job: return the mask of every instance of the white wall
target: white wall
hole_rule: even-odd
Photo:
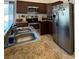
[[[75,3],[75,0],[70,0],[71,3]]]
[[[50,0],[50,4],[51,3],[58,1],[63,1],[64,3],[68,3],[68,0]],[[74,0],[70,0],[71,3],[74,3],[76,1]]]
[[[65,3],[68,3],[68,1],[69,0],[61,0]],[[69,2],[74,3],[76,1],[74,0],[70,0]]]

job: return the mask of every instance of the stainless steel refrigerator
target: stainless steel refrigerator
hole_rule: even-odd
[[[56,43],[62,48],[69,53],[72,54],[74,53],[74,13],[73,4],[69,3],[66,4],[62,3],[64,4],[60,4],[52,7],[52,11],[53,23],[53,38]]]

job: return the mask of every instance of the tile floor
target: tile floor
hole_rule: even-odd
[[[53,40],[52,36],[50,35],[44,35],[40,37],[42,38],[38,41],[34,42],[32,42],[27,44],[27,42],[26,42],[22,44],[10,47],[5,49],[4,52],[4,58],[7,59],[75,59],[75,56],[74,55],[70,55],[68,54],[62,49],[57,45],[55,43]]]

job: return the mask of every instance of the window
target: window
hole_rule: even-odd
[[[6,32],[6,31],[9,26],[9,4],[7,3],[8,4],[4,4],[4,32]]]
[[[14,16],[13,11],[13,4],[11,3],[5,3],[4,6],[4,36],[5,34],[10,28],[13,24],[13,18],[14,20],[13,14]]]

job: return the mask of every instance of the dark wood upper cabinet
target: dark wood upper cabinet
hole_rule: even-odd
[[[29,6],[33,6],[38,7],[38,13],[44,13],[45,14],[47,10],[47,4],[41,3],[28,2],[22,1],[17,1],[17,5],[16,8],[17,6],[16,11],[18,13],[27,13],[27,7]]]
[[[58,1],[54,3],[50,3],[51,6],[56,6],[54,5],[62,4],[64,2],[62,1]]]
[[[29,6],[33,6],[38,7],[38,13],[41,14],[39,13],[46,14],[47,13],[47,9],[49,9],[51,8],[50,7],[55,5],[63,3],[62,1],[58,1],[54,3],[47,4],[43,3],[37,3],[33,2],[21,1],[17,1],[16,8],[16,12],[19,13],[27,13],[27,7]],[[48,7],[49,7],[49,8],[48,8]]]

